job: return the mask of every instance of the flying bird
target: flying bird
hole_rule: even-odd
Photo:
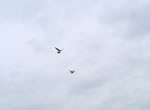
[[[63,49],[60,49],[55,47],[55,49],[56,49],[58,54],[60,54]]]
[[[75,71],[73,70],[69,70],[72,75]]]

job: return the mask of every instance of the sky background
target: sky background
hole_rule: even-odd
[[[3,110],[150,110],[150,45],[150,1],[148,0],[0,0],[0,109]],[[61,55],[56,54],[55,46],[59,48],[65,48]],[[68,69],[74,69],[76,74],[70,74]]]

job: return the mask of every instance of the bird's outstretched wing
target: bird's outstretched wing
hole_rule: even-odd
[[[56,50],[59,51],[61,50],[55,47]]]

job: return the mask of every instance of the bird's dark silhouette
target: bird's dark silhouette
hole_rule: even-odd
[[[69,70],[72,75],[75,71],[73,70]]]
[[[56,47],[54,48],[56,49],[58,54],[60,54],[63,49],[60,49]]]

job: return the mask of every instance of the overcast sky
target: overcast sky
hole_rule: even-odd
[[[150,0],[0,0],[0,110],[150,110],[150,20]],[[65,48],[61,55],[56,54],[55,46],[59,48]],[[76,70],[75,74],[70,74],[68,70],[72,69]]]

